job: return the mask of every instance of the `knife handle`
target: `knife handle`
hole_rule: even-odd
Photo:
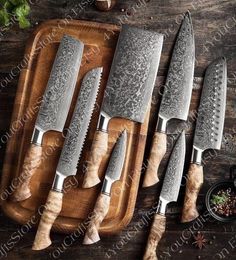
[[[160,163],[164,156],[166,152],[167,146],[167,137],[165,133],[155,132],[152,143],[151,150],[148,161],[148,164],[144,178],[143,185],[143,187],[148,187],[153,185],[159,182],[158,174],[157,174]]]
[[[183,223],[185,222],[189,222],[195,219],[199,216],[196,205],[197,198],[201,187],[203,183],[203,169],[202,165],[192,164],[191,163],[190,166],[187,177],[186,187],[184,203],[183,209],[181,222]]]
[[[89,188],[94,186],[101,182],[98,176],[98,171],[103,158],[106,155],[108,147],[108,134],[109,133],[98,130],[95,133],[94,139],[92,145],[87,167],[82,187],[85,188]]]
[[[42,146],[33,144],[31,144],[26,154],[22,168],[22,170],[18,178],[18,183],[16,189],[16,190],[13,195],[13,200],[18,201],[20,201],[25,200],[31,196],[29,185],[31,178],[34,174],[39,166],[40,166],[42,154]]]
[[[100,239],[98,232],[99,230],[100,225],[104,219],[107,214],[109,210],[110,202],[110,196],[105,194],[101,193],[98,198],[96,202],[92,216],[93,216],[90,221],[88,226],[86,232],[83,242],[84,245],[87,245],[95,243],[99,241]]]
[[[149,234],[148,241],[146,246],[145,253],[143,259],[144,260],[157,260],[156,250],[157,246],[163,235],[165,231],[166,222],[166,218],[164,215],[156,214],[155,215],[154,220]]]
[[[38,228],[32,248],[34,250],[41,250],[48,247],[50,244],[51,246],[50,231],[52,226],[55,220],[59,214],[61,210],[62,206],[63,193],[52,190],[49,193],[41,219]]]

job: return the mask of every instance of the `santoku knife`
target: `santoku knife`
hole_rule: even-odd
[[[225,58],[221,57],[213,61],[206,70],[199,108],[197,117],[191,161],[187,177],[186,189],[182,217],[182,222],[188,222],[196,219],[199,215],[196,206],[196,202],[199,191],[203,183],[203,175],[202,156],[204,151],[208,149],[220,149],[221,145],[224,124],[226,100],[227,78],[227,67]]]
[[[162,236],[165,231],[166,219],[165,215],[166,209],[167,204],[171,202],[176,202],[178,197],[183,172],[185,156],[185,135],[184,130],[179,137],[175,145],[171,154],[167,169],[164,180],[160,195],[159,201],[157,209],[150,231],[144,255],[143,260],[147,260],[152,259],[152,260],[157,259],[156,250],[158,244]]]
[[[148,187],[157,183],[159,180],[157,172],[161,161],[166,153],[167,139],[166,131],[168,120],[174,119],[187,120],[190,103],[193,84],[194,65],[195,57],[195,49],[193,29],[190,13],[188,11],[185,16],[179,31],[173,51],[163,94],[160,106],[156,130],[153,137],[152,145],[148,161],[148,165],[146,171],[143,183],[143,187]]]
[[[71,122],[65,140],[56,171],[52,188],[48,196],[44,211],[39,224],[38,229],[33,246],[33,250],[40,250],[46,248],[51,244],[50,236],[50,230],[62,207],[63,187],[64,179],[69,176],[76,174],[78,161],[80,156],[94,106],[101,78],[102,68],[97,68],[88,72],[85,76],[83,80]]]
[[[109,120],[115,117],[125,118],[136,122],[143,123],[150,102],[159,64],[160,57],[163,41],[163,35],[153,32],[126,25],[124,25],[120,33],[110,72],[107,84],[96,131],[88,160],[88,164],[84,179],[83,187],[86,188],[92,187],[100,182],[98,175],[98,170],[102,160],[106,154],[108,146],[108,132],[107,134]]]
[[[107,214],[109,210],[111,195],[112,184],[116,181],[120,179],[125,159],[126,150],[127,142],[127,133],[125,129],[120,136],[113,149],[109,162],[106,172],[105,177],[101,191],[101,192],[95,204],[93,218],[91,219],[87,228],[83,244],[92,244],[98,242],[100,238],[98,233],[100,225]]]
[[[21,172],[18,178],[18,183],[17,188],[14,194],[14,200],[19,201],[29,198],[31,194],[29,187],[29,183],[31,178],[39,166],[41,161],[43,136],[45,132],[52,130],[62,132],[69,110],[77,79],[83,52],[84,44],[81,42],[69,36],[65,35],[62,39],[53,65],[40,108],[37,117],[32,137],[30,146],[25,157]]]

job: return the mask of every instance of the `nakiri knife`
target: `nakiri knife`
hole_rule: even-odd
[[[128,119],[136,122],[143,123],[145,118],[146,113],[150,103],[158,68],[163,41],[163,35],[155,32],[142,29],[127,25],[123,25],[119,37],[111,68],[104,96],[96,131],[91,149],[90,155],[87,161],[88,163],[84,178],[83,187],[86,188],[92,187],[100,182],[98,175],[98,171],[102,160],[106,154],[108,146],[108,123],[112,118],[117,117]]]
[[[159,181],[158,174],[158,169],[161,161],[166,153],[167,139],[166,131],[169,120],[174,119],[187,120],[190,103],[193,84],[194,67],[195,57],[195,47],[192,23],[190,13],[187,12],[180,28],[178,34],[173,51],[169,67],[159,111],[157,124],[153,139],[147,167],[143,183],[143,187],[148,187],[154,185]]]
[[[98,233],[100,225],[104,219],[107,214],[109,210],[111,195],[112,185],[115,181],[119,180],[121,175],[125,159],[126,150],[127,142],[127,133],[125,129],[120,136],[114,147],[109,161],[100,195],[98,197],[94,209],[93,213],[93,218],[91,218],[88,226],[86,232],[83,243],[87,245],[92,244],[98,242],[100,238]]]
[[[27,151],[21,171],[21,172],[18,178],[18,184],[16,190],[13,195],[13,199],[17,201],[21,201],[30,197],[31,195],[29,184],[31,178],[39,166],[40,165],[43,148],[42,147],[43,137],[44,133],[52,130],[62,132],[69,110],[77,79],[82,57],[84,45],[81,41],[75,39],[67,35],[65,35],[62,39],[57,52],[43,98],[37,117],[31,140],[31,144]]]
[[[170,157],[165,176],[161,191],[157,208],[152,225],[150,231],[144,255],[143,260],[158,259],[156,253],[156,249],[159,242],[165,231],[166,219],[165,215],[167,204],[171,202],[176,202],[177,200],[180,188],[183,172],[185,157],[185,135],[184,130],[180,135],[174,147]]]
[[[49,193],[42,217],[39,224],[37,232],[32,249],[35,250],[40,250],[46,248],[51,244],[50,235],[50,231],[53,224],[60,212],[62,207],[63,191],[63,184],[66,177],[77,174],[77,166],[84,142],[92,113],[95,103],[101,78],[102,68],[96,68],[88,72],[85,76],[83,80],[73,115],[65,140],[56,171],[51,191]]]
[[[199,215],[196,205],[198,194],[203,183],[203,168],[202,164],[203,152],[209,149],[220,149],[222,139],[224,124],[226,100],[227,78],[227,69],[226,60],[224,57],[220,57],[212,62],[208,67],[205,74],[200,103],[198,110],[192,153],[191,161],[187,177],[184,205],[181,222],[188,222],[196,219]]]

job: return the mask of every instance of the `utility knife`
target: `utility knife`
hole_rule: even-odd
[[[185,157],[185,135],[184,130],[177,140],[170,157],[165,176],[160,195],[158,205],[150,231],[144,255],[143,260],[155,259],[157,260],[156,249],[159,242],[165,231],[166,221],[165,213],[168,203],[177,201],[178,196],[180,188],[184,165]]]

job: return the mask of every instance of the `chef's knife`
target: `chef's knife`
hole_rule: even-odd
[[[199,215],[197,210],[196,203],[199,191],[203,183],[203,175],[202,158],[203,152],[209,149],[220,149],[221,145],[224,124],[226,100],[227,78],[227,67],[225,57],[220,57],[212,62],[207,69],[205,74],[204,81],[198,113],[195,131],[191,162],[187,177],[186,189],[182,217],[182,222],[188,222],[196,219]]]
[[[106,173],[101,192],[95,204],[93,218],[91,219],[87,228],[83,243],[84,244],[92,244],[98,242],[100,238],[98,233],[100,225],[107,214],[109,209],[111,194],[112,185],[115,181],[119,180],[121,175],[123,166],[125,159],[126,150],[127,136],[126,130],[124,130],[120,136],[114,147],[113,151],[111,155],[109,163],[107,168]]]
[[[101,78],[102,68],[97,68],[88,72],[84,77],[76,105],[65,141],[57,167],[51,191],[49,193],[43,214],[40,221],[38,229],[33,246],[33,250],[40,250],[46,248],[51,244],[50,236],[50,230],[62,207],[63,187],[64,179],[69,176],[76,174],[78,161],[80,156],[94,106]]]
[[[84,179],[83,187],[86,188],[92,187],[100,182],[98,175],[98,170],[102,160],[106,154],[108,146],[108,132],[107,134],[109,120],[115,117],[125,118],[136,122],[143,123],[150,102],[159,64],[160,57],[163,41],[163,35],[153,32],[126,25],[124,25],[120,33],[110,72],[104,96],[96,132],[92,146],[90,155],[88,159],[88,164]]]
[[[193,81],[195,54],[195,48],[193,30],[190,13],[188,11],[185,16],[179,31],[173,51],[164,90],[160,106],[156,130],[153,137],[152,145],[148,161],[148,165],[146,171],[143,183],[143,187],[148,187],[155,184],[159,181],[157,172],[161,161],[166,152],[167,140],[166,129],[168,120],[174,119],[187,120],[191,97]]]
[[[41,161],[43,136],[45,132],[52,130],[62,132],[67,116],[69,110],[77,79],[83,52],[84,44],[81,42],[69,36],[65,35],[62,39],[53,65],[43,98],[43,100],[38,113],[31,141],[31,144],[26,154],[20,175],[19,174],[17,188],[14,194],[14,200],[19,201],[29,198],[31,194],[29,187],[29,183],[31,178],[39,166]]]
[[[147,243],[143,260],[157,259],[156,252],[156,248],[161,238],[165,231],[166,219],[165,215],[166,209],[167,204],[171,202],[176,202],[178,197],[183,172],[185,156],[185,135],[184,130],[179,137],[171,154],[167,169],[164,180],[160,195],[159,201],[156,213],[152,224]]]

